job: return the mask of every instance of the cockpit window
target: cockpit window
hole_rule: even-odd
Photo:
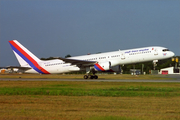
[[[166,51],[171,51],[168,49],[164,49],[161,51],[165,52]]]

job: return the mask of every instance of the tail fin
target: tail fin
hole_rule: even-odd
[[[32,53],[22,45],[16,40],[12,40],[8,42],[10,43],[12,50],[13,48],[13,51],[19,63],[22,67],[31,67],[35,66],[33,64],[38,62],[40,61],[42,61],[38,58]]]
[[[38,58],[32,53],[22,45],[16,40],[12,40],[8,42],[10,43],[10,44],[16,57],[18,60],[22,68],[23,67],[30,67],[32,68],[39,73],[44,74],[51,74],[43,68],[38,64],[41,60]]]

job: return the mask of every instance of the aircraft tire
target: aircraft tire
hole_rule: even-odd
[[[98,79],[98,76],[96,75],[92,76],[94,75],[84,75],[84,79],[89,79],[87,78],[92,79]]]
[[[88,76],[89,79],[93,79],[95,77],[91,75]]]
[[[96,75],[94,75],[94,79],[98,79],[98,76]]]
[[[84,75],[84,79],[88,79],[88,76],[86,75]]]

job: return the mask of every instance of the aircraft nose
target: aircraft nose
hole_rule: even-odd
[[[175,56],[174,52],[171,52],[171,55],[172,57]]]

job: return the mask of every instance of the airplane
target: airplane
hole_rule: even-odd
[[[9,42],[12,49],[20,65],[21,66],[16,68],[22,69],[25,73],[31,73],[50,74],[65,73],[77,71],[86,71],[86,74],[84,75],[84,79],[98,79],[98,76],[94,74],[98,71],[108,72],[106,71],[115,72],[120,71],[120,65],[131,64],[144,62],[151,61],[155,61],[170,58],[174,56],[175,54],[167,48],[158,46],[154,46],[139,48],[125,50],[121,50],[96,54],[85,55],[73,57],[66,58],[62,58],[60,57],[56,59],[50,60],[41,60],[32,53],[20,43],[16,40],[10,40]],[[90,75],[91,72],[94,75]]]

